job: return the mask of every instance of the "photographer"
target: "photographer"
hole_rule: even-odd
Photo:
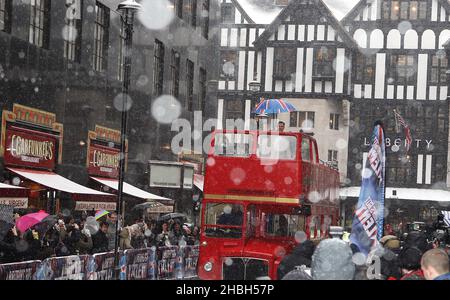
[[[444,220],[444,216],[441,212],[437,217],[437,222],[436,220],[433,224],[433,231],[431,235],[435,248],[445,248],[448,244],[449,246],[450,242],[449,229]]]

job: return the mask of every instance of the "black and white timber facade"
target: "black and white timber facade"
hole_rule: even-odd
[[[255,103],[260,98],[283,98],[294,104],[300,112],[288,114],[279,114],[278,118],[285,121],[289,130],[297,131],[303,127],[311,127],[319,144],[319,154],[322,160],[338,162],[342,181],[343,223],[351,226],[351,214],[358,197],[362,170],[368,151],[374,121],[381,120],[385,124],[387,152],[386,189],[387,221],[397,225],[410,221],[431,221],[439,210],[449,210],[450,200],[449,151],[449,116],[447,71],[450,67],[442,44],[450,40],[450,0],[397,1],[387,0],[362,0],[339,23],[321,0],[292,0],[270,24],[256,24],[235,0],[225,0],[221,2],[222,21],[220,31],[220,73],[218,99],[218,128],[226,125],[224,120],[241,118],[248,121]],[[412,143],[410,150],[406,152],[404,130],[397,133],[394,108],[411,127]],[[261,82],[261,92],[257,95],[250,93],[248,84],[253,81]]]

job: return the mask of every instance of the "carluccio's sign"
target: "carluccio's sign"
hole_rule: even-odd
[[[89,175],[92,175],[111,178],[118,178],[119,171],[120,149],[120,131],[115,130],[99,126],[96,126],[95,131],[89,131],[88,142],[88,149],[87,166]],[[127,149],[127,141],[125,145]]]
[[[56,122],[55,114],[20,105],[15,104],[12,111],[3,111],[2,118],[2,127],[0,153],[4,158],[5,165],[54,170],[57,163],[61,163],[63,128],[62,124]]]

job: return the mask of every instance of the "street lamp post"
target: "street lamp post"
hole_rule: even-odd
[[[253,108],[257,104],[258,98],[258,94],[260,93],[261,87],[261,83],[256,81],[253,81],[249,83],[249,90],[251,94],[252,99],[251,103],[252,103],[251,107]],[[256,128],[258,131],[259,124],[259,120],[260,120],[259,116],[255,114],[255,119],[257,123],[257,128]]]
[[[115,270],[115,278],[119,279],[120,275],[119,258],[119,219],[122,214],[123,204],[123,189],[126,155],[126,150],[125,146],[127,133],[128,103],[129,95],[128,97],[129,90],[131,67],[131,58],[132,40],[134,15],[142,6],[134,0],[125,0],[118,5],[118,10],[121,14],[122,25],[124,32],[124,39],[123,60],[124,64],[123,69],[124,74],[123,78],[122,93],[121,129],[121,138],[120,151],[119,168],[118,191],[116,208],[118,217],[116,222],[115,241],[115,248],[114,252],[115,256],[114,262]]]

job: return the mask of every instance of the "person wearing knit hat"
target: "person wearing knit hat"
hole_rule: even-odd
[[[380,239],[380,244],[382,244],[385,249],[394,250],[394,251],[400,249],[400,241],[397,236],[391,235],[386,235]]]
[[[381,268],[381,274],[385,279],[390,280],[397,280],[402,277],[398,259],[398,254],[400,251],[400,242],[397,236],[391,235],[387,235],[380,239],[380,244],[383,246],[384,250],[380,258]]]
[[[353,280],[355,272],[355,265],[352,259],[352,251],[349,245],[345,242],[336,238],[322,240],[317,247],[312,257],[311,273],[313,280]]]
[[[311,267],[311,258],[315,250],[315,246],[313,242],[309,240],[306,240],[295,247],[291,254],[285,256],[280,263],[277,270],[277,275],[278,279],[282,279],[286,274],[293,270],[298,266],[304,265],[307,267]]]
[[[287,273],[281,280],[312,280],[312,278],[308,273],[306,270],[307,269],[305,265],[301,265],[303,266],[299,266],[295,267],[295,269]]]

